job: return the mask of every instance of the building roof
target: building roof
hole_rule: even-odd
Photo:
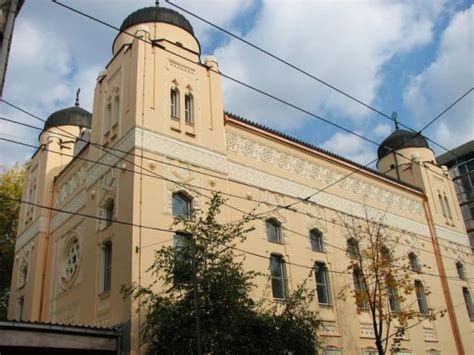
[[[70,125],[79,126],[83,128],[91,128],[92,118],[92,114],[86,110],[78,106],[74,106],[68,108],[57,111],[51,114],[46,121],[44,126],[44,130],[47,130],[48,128],[66,125]]]
[[[462,161],[469,160],[466,159],[468,155],[473,156],[474,154],[474,140],[471,140],[437,157],[436,160],[439,165],[453,165],[452,162],[456,160],[456,158]]]
[[[406,130],[397,129],[388,136],[380,145],[377,151],[378,159],[380,159],[392,152],[392,151],[404,148],[413,148],[415,147],[430,148],[426,139],[421,135],[415,132],[406,131]]]
[[[76,325],[67,324],[59,323],[41,322],[29,321],[0,321],[0,329],[20,329],[28,331],[29,330],[54,332],[63,333],[77,333],[97,335],[102,335],[117,336],[121,334],[121,330],[120,327],[106,327],[98,326]]]
[[[137,10],[125,18],[120,28],[121,32],[132,26],[138,24],[150,22],[162,22],[174,25],[181,28],[194,35],[193,28],[188,20],[182,15],[172,9],[156,6],[147,7]]]
[[[356,168],[379,176],[417,191],[423,192],[420,188],[384,174],[376,170],[363,165],[339,155],[321,148],[315,145],[306,142],[286,134],[282,132],[268,127],[241,117],[232,113],[225,111],[224,115],[232,119],[254,127],[270,133],[274,135],[278,136],[287,140],[298,144],[315,151],[326,155],[336,159],[354,166]]]

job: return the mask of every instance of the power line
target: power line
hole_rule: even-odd
[[[95,164],[106,166],[112,168],[117,168],[117,166],[108,164],[102,162],[89,159],[80,156],[76,156],[48,149],[43,146],[42,150],[65,156],[72,157],[76,159],[81,160]],[[125,168],[118,168],[123,171],[127,171],[136,174],[144,175],[148,177],[159,179],[174,183],[177,181],[159,175],[143,174],[143,172],[139,172]],[[182,186],[193,189],[201,189],[210,192],[215,192],[215,190],[187,183],[181,182]],[[38,148],[32,145],[0,137],[1,140],[11,143],[34,148]],[[0,120],[4,120],[8,122],[13,123],[40,130],[41,128],[0,117]],[[296,231],[290,229],[286,227],[282,227],[282,229],[301,237],[308,239],[308,236]],[[276,210],[283,207],[277,204],[273,204],[269,202],[261,200],[254,200],[254,202],[264,204],[275,207]],[[218,192],[222,194],[231,197],[247,200],[247,198],[242,196],[220,191]],[[319,217],[318,219],[331,224],[343,227],[345,226],[336,222]],[[436,255],[436,253],[426,250],[408,245],[409,244],[399,243],[408,246],[414,249],[418,249]],[[326,242],[325,244],[332,247],[345,251],[346,250]],[[399,233],[399,231],[387,225],[384,225],[385,228]],[[303,215],[307,214],[294,209],[288,209],[291,211]],[[291,198],[297,199],[297,197],[285,194],[281,194]],[[318,206],[317,204],[310,200],[305,202]],[[258,215],[251,215],[259,220],[263,220]],[[457,259],[441,255],[442,257],[454,260],[459,260]],[[422,238],[431,241],[430,239],[418,235],[417,238]],[[230,208],[237,209],[229,204],[228,204],[225,204]],[[269,213],[268,211],[266,212],[260,213],[260,215]],[[328,209],[338,212],[340,211],[329,208]],[[449,249],[456,250],[455,248],[449,247]],[[168,162],[159,161],[164,164]],[[240,182],[234,181],[235,183],[240,184]],[[255,188],[257,186],[250,185]],[[238,209],[239,213],[242,210]],[[246,216],[249,213],[245,212]],[[60,135],[60,133],[54,133]],[[249,186],[249,184],[244,185]]]
[[[113,168],[117,168],[116,166],[96,161],[78,156],[75,157],[79,160],[82,160],[88,162]],[[306,240],[308,239],[308,236],[301,233],[288,228],[281,226],[282,229]],[[152,175],[140,173],[126,168],[120,168],[121,170],[131,172],[131,173],[144,175],[148,177],[163,179],[169,181],[169,179],[159,177]],[[15,141],[1,137],[0,136],[0,140],[20,145],[32,147],[34,146],[24,143]],[[324,245],[346,252],[346,248],[337,246],[325,241]],[[63,153],[48,149],[43,147],[42,150],[65,156],[73,157],[73,155]],[[421,250],[424,252],[431,253],[438,255],[436,253],[431,251],[415,247],[399,242],[397,243],[408,246],[414,249]],[[241,196],[223,192],[219,190],[219,193],[228,196],[243,199],[247,199]],[[322,218],[318,218],[325,222],[333,224],[338,226],[345,227],[343,224],[338,224],[338,223]],[[198,186],[185,183],[182,184],[188,187],[199,188]],[[259,220],[263,220],[261,218],[255,215],[251,215],[247,213],[247,215]],[[442,257],[454,260],[459,260],[451,257],[441,255]],[[209,189],[200,187],[201,189],[212,192],[216,191]],[[263,201],[254,201],[257,202],[272,205],[270,203]],[[395,229],[389,227],[384,225],[385,228],[396,231]],[[294,211],[295,213],[299,213],[304,215],[304,213],[298,211]],[[227,204],[228,207],[235,208],[231,205]],[[135,226],[141,226],[139,224]],[[449,248],[454,250],[454,248]]]
[[[371,140],[343,127],[299,107],[275,96],[267,93],[259,89],[226,75],[221,72],[205,66],[209,70],[213,71],[217,74],[227,78],[248,88],[267,96],[307,114],[315,118],[320,119],[327,123],[335,126],[349,133],[353,134],[378,146],[378,144]],[[73,12],[105,25],[118,31],[126,34],[147,44],[158,46],[165,51],[194,64],[203,65],[193,61],[186,57],[173,52],[167,49],[163,46],[157,44],[157,41],[150,42],[143,38],[130,33],[97,18],[59,2],[57,0],[53,0],[54,3],[63,7]],[[356,171],[353,171],[342,178],[334,182],[322,190],[313,194],[313,196],[348,177],[356,172]],[[413,160],[393,150],[390,150],[395,154],[403,157],[413,162]],[[424,165],[418,162],[414,162],[424,168]],[[370,165],[377,160],[373,160],[366,165]],[[466,94],[470,93],[473,89],[472,87]],[[444,175],[438,173],[441,177],[446,178]],[[304,201],[309,197],[301,199]],[[361,170],[359,167],[357,171]],[[446,109],[443,113],[447,111]]]
[[[327,82],[313,74],[310,73],[303,69],[259,46],[224,28],[176,4],[168,0],[166,2],[186,13],[232,37],[259,51],[284,64],[304,75],[313,79],[348,98],[387,119],[406,128],[415,133],[417,133],[417,131],[402,123],[397,121],[394,117],[390,116],[357,98]],[[444,147],[430,138],[426,137],[429,141],[453,155],[453,156],[458,157],[454,152]]]

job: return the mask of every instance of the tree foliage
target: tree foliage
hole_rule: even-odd
[[[353,285],[347,285],[340,290],[338,297],[344,300],[348,292],[353,299],[359,313],[367,311],[371,317],[375,339],[375,345],[379,355],[385,354],[389,351],[398,351],[402,340],[408,328],[418,324],[427,319],[432,320],[444,315],[444,310],[436,311],[432,309],[425,302],[426,310],[421,311],[418,297],[423,298],[429,294],[429,290],[426,286],[421,290],[417,290],[415,284],[416,274],[421,269],[415,270],[409,265],[406,255],[397,255],[396,251],[400,238],[382,224],[383,216],[379,219],[369,218],[367,211],[364,219],[358,219],[352,216],[341,217],[342,222],[348,239],[348,253],[352,260],[347,268],[353,275]]]
[[[222,224],[217,221],[224,200],[216,193],[209,202],[207,212],[194,211],[190,218],[176,218],[174,224],[180,232],[176,234],[174,246],[162,247],[155,252],[155,260],[149,270],[154,276],[155,282],[147,288],[134,286],[124,289],[125,294],[134,298],[149,311],[142,328],[142,339],[151,353],[199,353],[229,354],[286,353],[290,351],[296,354],[315,354],[318,345],[316,333],[320,323],[315,312],[309,311],[309,305],[314,295],[302,284],[291,294],[285,302],[268,304],[254,301],[249,294],[255,289],[254,279],[264,275],[244,269],[245,255],[237,248],[253,228],[246,227],[251,218],[247,217],[235,224]]]
[[[5,166],[0,166],[0,319],[6,319],[6,315],[13,263],[14,255],[14,247],[18,224],[18,218],[20,203],[12,200],[13,199],[19,200],[21,197],[23,184],[24,168],[17,164],[9,168]]]

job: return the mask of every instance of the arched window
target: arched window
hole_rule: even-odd
[[[178,193],[173,193],[172,198],[172,208],[173,216],[176,217],[182,217],[186,219],[191,219],[192,200],[188,195],[183,192],[176,192]]]
[[[114,127],[118,122],[119,117],[120,113],[120,96],[118,95],[117,94],[114,98],[112,114],[111,119],[111,127]]]
[[[281,230],[281,225],[276,219],[272,218],[266,220],[266,228],[267,240],[271,242],[280,243],[281,245],[282,241]]]
[[[456,268],[458,275],[460,279],[465,280],[466,278],[465,271],[463,263],[459,262],[456,262]]]
[[[369,308],[369,304],[368,297],[369,297],[367,288],[365,283],[363,279],[361,270],[358,268],[354,268],[353,271],[353,279],[354,287],[356,298],[356,303],[358,308],[363,309],[365,310]]]
[[[286,299],[287,294],[286,273],[286,269],[284,260],[282,256],[277,254],[272,254],[270,260],[271,281],[273,298],[278,299]]]
[[[25,261],[23,261],[23,262],[19,268],[18,278],[17,283],[17,287],[20,288],[24,287],[26,283],[28,274],[28,263]]]
[[[189,124],[193,124],[194,122],[194,109],[193,104],[194,106],[193,95],[190,93],[189,93],[185,95],[185,122]]]
[[[353,239],[352,237],[347,240],[347,251],[348,255],[352,258],[358,258],[360,254],[359,245],[358,241],[354,238]]]
[[[419,280],[415,280],[415,290],[417,298],[417,300],[419,308],[419,312],[424,315],[428,314],[429,310],[423,283]]]
[[[102,245],[102,262],[101,285],[101,291],[104,292],[110,291],[111,287],[112,257],[112,241],[107,239]]]
[[[179,118],[179,90],[176,88],[171,88],[170,93],[170,114],[172,118]]]
[[[329,280],[328,270],[326,264],[322,262],[315,262],[315,275],[317,292],[319,304],[330,305],[331,303]]]
[[[110,101],[106,106],[104,117],[105,115],[103,123],[104,127],[103,133],[105,134],[110,131],[112,116],[112,104]]]
[[[395,286],[387,285],[388,293],[390,308],[392,312],[399,312],[401,309],[399,299],[400,301],[400,299],[397,288],[393,287]]]
[[[409,266],[412,271],[419,272],[421,269],[421,267],[418,256],[414,253],[413,252],[408,254],[409,262]]]
[[[445,218],[447,218],[446,210],[444,204],[443,199],[441,195],[442,194],[438,194],[439,201],[441,208],[442,213]]]
[[[109,199],[106,204],[105,207],[105,227],[109,227],[113,222],[115,214],[115,204],[113,199]]]
[[[446,208],[447,216],[450,218],[448,219],[453,219],[450,206],[448,200],[446,196],[444,196],[445,208]]]
[[[310,232],[310,239],[311,247],[313,251],[324,252],[324,248],[323,235],[321,231],[317,229],[312,229]]]
[[[463,287],[462,290],[468,315],[471,321],[473,321],[474,319],[474,309],[473,307],[471,295],[469,290],[467,287]]]

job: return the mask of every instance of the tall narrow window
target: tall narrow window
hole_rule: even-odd
[[[112,114],[112,105],[110,101],[106,106],[105,113],[104,121],[103,122],[104,126],[104,130],[103,133],[105,134],[109,132],[111,124]]]
[[[419,262],[418,256],[415,253],[411,252],[413,253],[409,253],[408,258],[409,256],[409,266],[412,271],[418,272],[421,270],[421,266]]]
[[[286,275],[285,264],[282,256],[280,255],[272,254],[270,260],[271,281],[273,298],[278,299],[285,299],[287,294],[286,283]]]
[[[390,308],[392,312],[400,312],[401,308],[400,307],[399,296],[398,291],[395,287],[391,286],[387,286],[388,288],[388,293]]]
[[[469,289],[467,287],[463,287],[462,291],[466,306],[468,315],[471,321],[474,321],[474,311],[471,296]]]
[[[356,298],[356,303],[358,307],[358,308],[363,309],[365,310],[369,308],[368,295],[367,289],[365,284],[363,280],[362,273],[359,268],[355,268],[353,271],[353,279]]]
[[[311,247],[313,251],[324,252],[323,236],[322,232],[317,229],[312,229],[310,232],[310,237]]]
[[[349,238],[347,241],[347,251],[348,255],[352,258],[358,258],[360,254],[359,245],[358,241],[354,238]]]
[[[178,232],[178,233],[174,235],[173,241],[174,245],[174,260],[173,275],[175,284],[182,284],[191,281],[192,269],[191,241],[192,236],[188,234]]]
[[[450,218],[448,219],[453,219],[452,212],[451,214],[451,209],[447,198],[448,197],[444,196],[445,208],[446,208],[447,216]]]
[[[118,122],[118,120],[120,112],[120,98],[117,94],[114,98],[112,113],[111,118],[111,127],[114,127]]]
[[[420,280],[415,280],[415,290],[417,298],[417,300],[419,308],[419,312],[424,315],[427,315],[429,311],[425,292],[423,284]]]
[[[105,216],[106,220],[105,222],[105,226],[108,227],[113,223],[115,211],[115,204],[113,199],[110,199],[107,203],[105,209]]]
[[[112,243],[110,240],[103,243],[102,257],[103,261],[102,280],[102,292],[106,292],[110,290],[111,289],[112,263]]]
[[[172,198],[172,212],[174,217],[182,217],[186,219],[192,218],[191,217],[192,199],[187,196],[186,194],[182,192],[177,192],[179,193],[173,193]]]
[[[281,225],[276,219],[272,218],[267,220],[266,221],[266,232],[268,241],[282,244],[281,228]]]
[[[193,103],[194,105],[193,99],[193,95],[190,93],[189,93],[185,95],[185,122],[189,124],[193,124],[194,122],[194,110]]]
[[[317,291],[319,304],[330,305],[331,303],[328,272],[327,268],[325,264],[321,262],[315,262],[315,275]]]
[[[444,204],[443,199],[441,195],[442,194],[438,194],[439,201],[441,208],[441,209],[443,216],[447,218],[446,210]]]
[[[177,88],[172,88],[170,91],[170,113],[172,118],[179,118],[179,92]]]
[[[461,262],[456,262],[456,268],[458,275],[460,279],[465,280],[466,278],[464,266]]]

